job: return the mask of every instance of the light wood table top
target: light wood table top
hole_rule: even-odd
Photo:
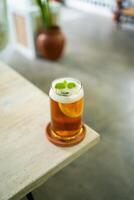
[[[45,128],[49,120],[49,100],[48,96],[41,91],[31,83],[25,79],[12,69],[4,64],[0,62],[0,200],[4,200],[11,199],[15,200],[21,198],[29,192],[36,188],[42,184],[50,177],[93,146],[99,141],[99,135],[93,130],[87,126],[87,133],[85,139],[79,144],[75,146],[66,148],[56,146],[49,142],[45,134]]]

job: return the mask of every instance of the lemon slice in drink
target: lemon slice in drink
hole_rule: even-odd
[[[73,103],[65,103],[67,104],[63,103],[58,103],[60,109],[65,116],[73,118],[79,117],[82,113],[83,111],[83,98]]]

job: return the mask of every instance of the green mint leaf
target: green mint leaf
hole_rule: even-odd
[[[71,89],[76,87],[76,84],[73,82],[69,82],[67,85],[68,88]]]
[[[64,82],[63,82],[66,88],[67,84],[67,81],[65,79]]]
[[[58,89],[64,89],[65,88],[65,84],[62,82],[58,82],[60,83],[56,83],[55,88]]]

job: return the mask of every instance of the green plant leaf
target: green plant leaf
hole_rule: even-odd
[[[42,18],[43,25],[45,25],[45,20],[44,7],[44,2],[43,4],[42,0],[36,0],[37,4],[39,7]]]
[[[73,82],[69,82],[67,85],[68,88],[71,89],[76,87],[76,84]]]
[[[52,26],[51,12],[50,9],[49,4],[49,0],[41,1],[43,0],[36,0],[37,4],[39,7],[42,18],[43,26],[48,29]]]
[[[64,89],[66,87],[64,83],[65,82],[58,82],[60,83],[56,83],[55,88],[58,89]]]
[[[66,87],[67,85],[67,81],[65,79],[63,82],[65,85]]]

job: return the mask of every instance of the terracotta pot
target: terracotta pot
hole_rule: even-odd
[[[47,30],[44,29],[39,31],[37,37],[36,41],[37,49],[41,55],[42,56],[50,60],[55,60],[60,58],[63,52],[63,51],[65,44],[65,39],[64,35],[59,27],[52,27],[51,29]]]

